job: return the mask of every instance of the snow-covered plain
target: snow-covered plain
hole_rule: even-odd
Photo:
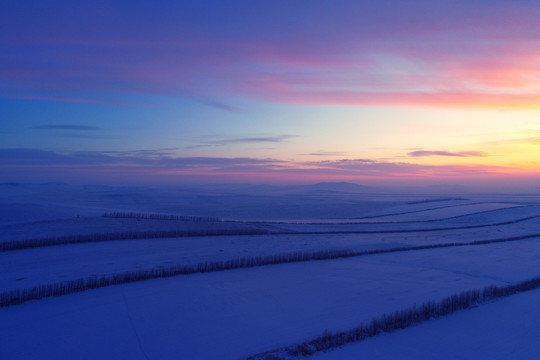
[[[457,194],[390,194],[364,187],[324,184],[315,186],[280,188],[215,187],[211,189],[170,189],[95,187],[77,187],[60,184],[34,185],[8,184],[0,187],[0,241],[22,241],[36,238],[105,233],[179,230],[204,231],[259,229],[270,233],[263,235],[207,236],[120,240],[49,246],[0,252],[0,292],[70,280],[172,265],[187,265],[216,260],[338,249],[358,251],[527,237],[521,240],[480,245],[394,252],[340,259],[283,264],[149,280],[86,291],[80,293],[36,300],[0,309],[0,359],[86,359],[235,359],[307,340],[327,330],[346,330],[379,315],[430,300],[437,300],[460,291],[492,285],[510,284],[540,275],[540,199],[537,195]],[[115,211],[222,217],[233,221],[212,222],[111,218],[100,216]],[[418,332],[419,342],[433,342],[433,349],[447,346],[437,338],[453,329],[441,327],[438,334],[427,331],[421,325],[399,333]],[[373,359],[379,350],[392,357],[392,333],[383,340],[372,339],[365,355]],[[364,356],[363,343],[320,355],[344,359]],[[463,349],[468,352],[480,351],[488,342],[501,341],[504,334],[502,330],[480,338]],[[532,346],[540,336],[528,317],[518,316],[533,332],[521,341]],[[453,325],[456,332],[479,307],[456,315],[463,319]],[[536,299],[524,293],[522,303]],[[505,305],[509,314],[518,311],[511,305]]]
[[[400,359],[430,360],[434,359],[447,360],[461,359],[466,360],[488,359],[493,360],[522,359],[540,359],[540,309],[540,289],[527,293],[519,294],[476,308],[450,315],[446,318],[428,322],[419,326],[369,339],[361,343],[345,346],[339,349],[314,355],[312,360],[332,360],[357,359],[361,357],[366,359],[395,360],[398,353]]]
[[[539,275],[537,267],[540,250],[540,241],[528,240],[516,248],[509,243],[479,247],[429,250],[412,252],[404,256],[398,253],[359,258],[279,265],[170,278],[117,286],[37,301],[1,310],[0,346],[7,358],[34,359],[41,353],[48,353],[51,359],[72,358],[103,358],[112,350],[120,358],[143,358],[137,340],[149,358],[216,359],[231,359],[308,339],[328,329],[332,331],[346,329],[370,320],[374,315],[392,311],[431,299],[437,300],[452,293],[494,284],[505,284]],[[105,338],[112,349],[100,345]],[[27,347],[28,343],[36,344],[35,348]]]
[[[531,234],[540,234],[536,220],[532,219],[517,224],[503,225],[490,228],[449,230],[430,233],[422,232],[382,234],[283,234],[228,236],[214,236],[126,240],[64,245],[22,250],[0,252],[0,289],[9,290],[81,278],[114,274],[120,272],[147,269],[160,266],[189,265],[216,260],[227,260],[242,257],[264,256],[304,251],[316,252],[330,249],[362,251],[420,246],[427,245],[503,239]]]

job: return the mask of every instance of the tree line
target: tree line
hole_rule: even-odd
[[[203,222],[220,222],[223,220],[219,217],[203,216],[187,216],[181,215],[159,214],[142,213],[130,212],[110,212],[103,214],[103,217],[118,218],[148,219],[155,220],[175,220],[180,221]]]
[[[79,235],[74,235],[17,240],[3,241],[0,242],[0,251],[18,250],[39,247],[91,242],[98,242],[118,240],[145,239],[208,236],[246,235],[259,235],[268,233],[268,231],[263,229],[199,229],[197,230],[173,230],[151,231],[139,231],[107,233],[99,233]]]
[[[64,281],[52,284],[42,285],[0,293],[0,307],[15,305],[31,300],[63,295],[109,286],[152,279],[170,277],[185,274],[202,273],[260,266],[275,264],[335,258],[350,256],[352,252],[348,250],[325,250],[317,252],[300,252],[252,257],[247,257],[225,260],[215,260],[196,264],[164,266],[143,270],[128,271],[112,275],[107,275]]]
[[[460,310],[466,309],[500,298],[509,296],[518,293],[540,288],[540,276],[517,284],[505,286],[489,286],[479,290],[471,290],[452,295],[439,301],[429,301],[418,306],[414,305],[408,308],[376,317],[370,322],[346,331],[332,333],[327,331],[317,338],[298,344],[273,350],[247,357],[247,360],[283,360],[307,356],[344,345],[349,343],[361,341],[381,334],[405,328],[433,319],[439,318],[453,313]]]

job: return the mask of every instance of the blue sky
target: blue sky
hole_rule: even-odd
[[[159,2],[133,1],[3,1],[0,6],[0,49],[1,157],[10,161],[0,166],[2,180],[87,179],[94,182],[120,181],[122,171],[132,174],[128,178],[157,182],[207,181],[308,182],[331,179],[373,183],[381,180],[437,182],[500,179],[536,179],[539,170],[540,108],[540,4],[534,1],[390,1],[339,1],[227,1]],[[52,161],[61,157],[70,157],[69,164]],[[24,162],[25,166],[14,164],[14,159]]]

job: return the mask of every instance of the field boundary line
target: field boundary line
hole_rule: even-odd
[[[21,304],[27,301],[70,294],[93,289],[153,279],[200,273],[205,273],[253,267],[319,260],[329,260],[398,252],[414,251],[463,246],[477,246],[498,243],[523,240],[540,237],[540,233],[507,238],[475,241],[464,243],[450,243],[403,247],[388,249],[379,249],[359,251],[345,250],[324,250],[320,251],[284,253],[264,256],[247,257],[225,260],[217,260],[188,265],[159,266],[155,268],[123,272],[112,275],[97,276],[64,281],[45,285],[40,285],[28,288],[8,291],[0,293],[0,308]]]
[[[334,332],[325,331],[322,335],[304,342],[267,351],[247,357],[246,360],[286,360],[309,356],[313,354],[342,346],[349,343],[359,342],[381,334],[411,327],[433,319],[441,318],[462,310],[470,309],[486,303],[517,294],[540,288],[540,276],[511,285],[501,286],[492,285],[483,288],[466,291],[449,296],[439,301],[431,301],[425,302],[418,306],[416,304],[410,307],[376,317],[370,322],[362,324],[349,330]]]

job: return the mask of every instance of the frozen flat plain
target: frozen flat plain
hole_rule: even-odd
[[[119,272],[147,269],[160,266],[189,265],[216,260],[226,260],[244,257],[266,256],[304,251],[313,252],[327,250],[342,250],[363,251],[386,249],[487,240],[495,240],[537,233],[540,240],[540,231],[537,224],[538,220],[533,219],[520,223],[489,228],[439,231],[431,233],[373,234],[308,234],[221,236],[186,237],[176,238],[125,240],[65,245],[0,252],[0,270],[3,276],[0,280],[0,289],[9,290],[87,277],[115,274]],[[510,248],[517,245],[508,244]]]
[[[428,250],[408,253],[405,257],[397,253],[358,258],[279,265],[176,277],[111,287],[32,302],[0,310],[3,327],[0,333],[0,346],[7,358],[34,359],[44,352],[52,359],[71,358],[104,358],[111,350],[121,358],[143,358],[137,344],[138,338],[148,358],[217,359],[234,359],[271,348],[291,344],[321,334],[326,328],[333,331],[350,328],[360,323],[369,321],[374,315],[392,311],[431,299],[437,300],[453,293],[494,284],[505,284],[539,275],[537,265],[540,252],[540,241],[529,240],[516,247],[511,244],[497,244],[478,247]],[[105,338],[112,344],[108,348],[101,345]],[[28,343],[36,344],[35,348],[27,347]]]
[[[481,245],[405,251],[340,259],[283,264],[149,280],[27,302],[20,305],[0,308],[0,359],[70,358],[135,359],[237,359],[278,347],[295,344],[319,335],[325,330],[346,330],[379,315],[430,300],[437,300],[460,291],[518,282],[540,275],[538,264],[540,256],[540,198],[535,195],[458,194],[450,197],[437,194],[372,194],[361,188],[356,192],[328,191],[328,183],[321,187],[271,188],[264,197],[258,194],[259,188],[248,190],[225,187],[197,193],[194,189],[164,190],[102,187],[76,188],[55,184],[44,190],[39,186],[16,185],[16,191],[0,192],[0,201],[4,210],[0,224],[0,241],[22,241],[35,238],[103,233],[179,230],[223,230],[262,229],[272,234],[259,235],[206,236],[105,241],[51,246],[0,252],[0,292],[69,280],[172,265],[187,265],[210,261],[290,253],[299,251],[346,250],[359,251],[513,238],[521,236],[532,236],[527,239]],[[113,211],[224,217],[236,221],[210,222],[106,218],[99,215]],[[319,356],[333,356],[341,351],[350,351],[338,359],[356,358],[364,354],[359,344]],[[420,331],[419,340],[437,345],[438,334],[422,332],[424,324],[399,332]],[[495,332],[493,336],[478,337],[478,349],[503,336],[504,332]],[[377,346],[391,349],[393,345],[384,342],[364,352],[368,358],[377,358]],[[532,326],[532,332],[520,342],[533,346],[540,335]],[[51,211],[9,212],[10,206],[16,209],[52,209]],[[454,315],[465,318],[482,307]],[[462,320],[453,329],[459,333]],[[383,337],[390,342],[394,333]],[[428,323],[432,326],[447,318]],[[441,336],[450,330],[440,329]],[[378,338],[369,341],[377,345]]]
[[[367,359],[391,360],[396,359],[396,353],[402,359],[430,360],[434,359],[447,360],[461,359],[466,360],[488,359],[495,360],[520,359],[540,359],[540,347],[538,343],[540,331],[540,307],[540,289],[526,293],[520,294],[476,308],[450,315],[446,318],[428,322],[416,327],[409,328],[403,331],[398,331],[334,350],[314,355],[312,360],[332,360],[357,359],[361,357]],[[537,341],[531,341],[532,336]]]

